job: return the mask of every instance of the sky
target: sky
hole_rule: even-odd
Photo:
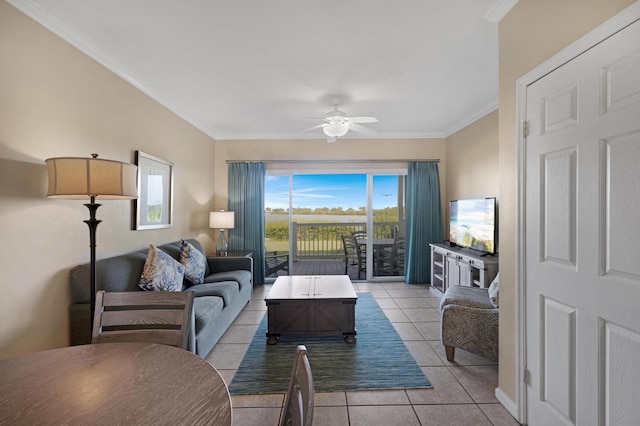
[[[366,205],[366,174],[295,174],[293,178],[293,206],[307,208],[337,207],[357,209]],[[265,207],[273,209],[278,208],[289,209],[289,176],[267,176],[265,184]],[[377,209],[385,207],[392,207],[397,205],[397,175],[381,175],[373,177],[373,207]]]

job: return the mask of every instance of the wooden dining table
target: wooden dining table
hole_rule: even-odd
[[[8,359],[0,360],[0,424],[17,425],[47,424],[52,425],[72,424],[171,425],[231,425],[232,419],[231,401],[226,383],[214,367],[189,351],[165,345],[142,343],[103,343],[60,348]]]

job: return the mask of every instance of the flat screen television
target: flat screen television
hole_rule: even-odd
[[[497,221],[496,198],[491,198],[477,199],[455,200],[450,201],[449,208],[449,242],[459,246],[474,249],[486,253],[492,254],[496,253],[497,247]]]

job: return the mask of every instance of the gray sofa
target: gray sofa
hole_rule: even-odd
[[[186,279],[182,291],[194,291],[196,295],[194,302],[195,327],[190,330],[190,346],[195,353],[204,358],[251,298],[252,290],[253,258],[208,257],[203,284],[191,285]],[[148,249],[96,261],[97,275],[96,288],[107,292],[142,291],[138,286],[145,262]],[[71,338],[71,345],[85,344],[91,342],[90,295],[90,264],[84,264],[73,268],[70,275],[71,294],[73,303],[70,308]],[[181,248],[181,240],[157,247],[179,261]],[[186,240],[204,254],[202,246],[197,240]]]

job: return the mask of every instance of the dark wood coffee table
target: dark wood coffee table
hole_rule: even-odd
[[[328,276],[282,276],[278,277],[265,299],[267,307],[268,327],[266,335],[268,344],[276,344],[280,336],[344,336],[345,342],[352,343],[356,341],[355,312],[357,296],[348,276],[326,275]]]

